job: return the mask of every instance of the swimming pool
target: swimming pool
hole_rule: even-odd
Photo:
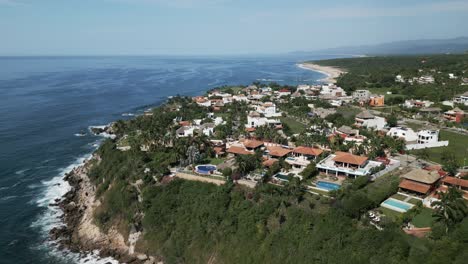
[[[400,212],[405,212],[412,208],[414,205],[392,198],[388,198],[388,199],[381,203],[381,206],[385,207],[392,210]]]
[[[329,191],[338,190],[341,186],[338,184],[333,183],[329,182],[322,181],[318,181],[316,184],[317,188],[323,189],[327,191]]]
[[[217,167],[215,165],[211,165],[209,164],[207,165],[200,165],[196,166],[195,170],[197,173],[204,174],[211,174],[215,171]]]
[[[288,175],[287,175],[280,173],[276,173],[278,174],[274,175],[274,177],[279,179],[279,180],[288,182],[289,181],[288,178],[289,178]]]

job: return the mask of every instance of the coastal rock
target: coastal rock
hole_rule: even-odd
[[[143,261],[148,259],[148,256],[145,254],[137,254],[136,258],[139,260]]]

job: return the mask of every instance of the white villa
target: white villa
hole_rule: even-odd
[[[417,141],[418,137],[417,133],[414,132],[411,128],[401,127],[392,127],[387,133],[388,136],[404,139],[406,143],[407,142],[413,142]]]
[[[293,167],[293,170],[296,174],[301,172],[309,165],[311,161],[315,161],[318,157],[320,155],[323,153],[323,150],[316,148],[301,146],[294,148],[293,151],[289,154],[291,155],[284,160]]]
[[[356,116],[355,121],[355,125],[358,127],[364,127],[366,128],[380,130],[384,128],[386,124],[386,122],[385,118],[372,115],[367,109]]]
[[[177,137],[186,137],[193,136],[195,127],[191,126],[183,126],[176,130]]]
[[[270,102],[265,102],[264,104],[258,105],[256,111],[261,114],[262,114],[266,117],[277,117],[281,116],[281,112],[276,112],[276,106],[274,103]]]
[[[371,174],[371,169],[382,165],[382,162],[372,161],[368,160],[368,157],[354,155],[350,153],[346,152],[338,152],[330,155],[326,158],[318,163],[317,166],[320,172],[337,176],[357,177]]]
[[[277,125],[281,125],[281,121],[278,119],[269,119],[265,117],[262,117],[258,112],[252,111],[247,117],[247,121],[246,128],[253,128],[267,125],[272,126]]]
[[[468,92],[464,92],[466,93],[456,96],[453,100],[453,102],[459,104],[465,104],[463,105],[468,106]]]

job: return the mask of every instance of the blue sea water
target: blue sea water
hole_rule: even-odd
[[[56,249],[48,241],[47,233],[52,227],[60,224],[58,217],[61,212],[47,205],[67,191],[67,185],[62,179],[64,173],[80,163],[95,149],[100,138],[92,135],[80,136],[74,135],[94,125],[102,125],[123,117],[123,113],[135,113],[159,104],[171,95],[198,95],[209,88],[226,84],[248,84],[255,80],[274,81],[284,84],[313,83],[324,76],[319,73],[301,69],[295,63],[302,60],[328,58],[324,57],[295,58],[291,57],[211,57],[207,58],[185,57],[0,57],[0,232],[0,263],[73,263],[86,261],[74,255]]]

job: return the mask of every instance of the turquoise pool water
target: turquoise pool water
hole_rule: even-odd
[[[324,189],[328,191],[338,190],[341,186],[337,184],[328,182],[320,181],[319,180],[316,184],[318,188]]]
[[[413,207],[413,205],[403,202],[400,201],[392,198],[390,198],[386,200],[381,204],[383,205],[387,205],[401,209],[403,211],[407,211]]]
[[[284,174],[280,173],[277,173],[274,177],[275,177],[281,180],[282,181],[289,181],[288,178],[288,176]]]

